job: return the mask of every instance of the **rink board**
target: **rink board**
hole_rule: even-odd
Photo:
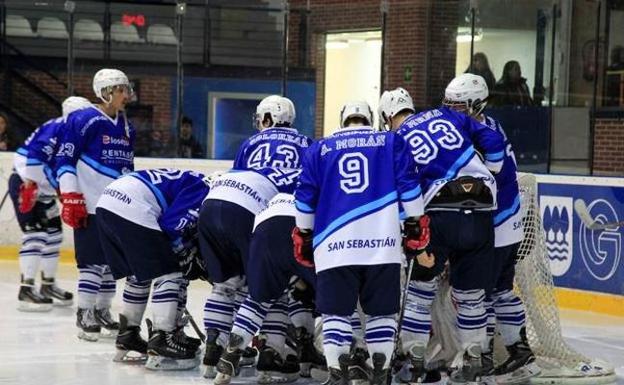
[[[549,175],[535,175],[538,182],[538,199],[545,230],[547,247],[555,283],[559,288],[557,293],[560,306],[569,308],[594,311],[614,315],[624,316],[624,268],[621,263],[623,250],[624,230],[620,228],[597,231],[587,230],[573,210],[573,201],[579,197],[586,202],[591,214],[603,223],[624,221],[624,178],[584,177]],[[0,210],[0,259],[17,259],[21,233],[14,218],[12,203],[8,198]],[[218,170],[227,170],[232,166],[232,161],[144,158],[136,158],[136,169],[167,167],[195,170],[209,174]],[[12,171],[13,153],[0,153],[0,195],[5,196],[8,178]],[[65,228],[61,261],[73,264],[73,240],[70,229]]]

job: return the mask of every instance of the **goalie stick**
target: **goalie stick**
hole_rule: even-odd
[[[602,223],[598,222],[595,218],[592,218],[588,208],[584,201],[581,199],[576,199],[574,202],[574,209],[577,214],[580,218],[583,223],[588,229],[593,230],[602,230],[610,228],[615,228],[619,227],[624,226],[624,221],[615,222],[609,223]]]

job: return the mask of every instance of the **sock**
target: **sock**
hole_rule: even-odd
[[[422,344],[426,345],[429,339],[432,325],[431,312],[431,308],[438,286],[438,281],[435,279],[430,281],[411,281],[409,284],[404,314],[402,322],[401,337],[403,352],[406,353],[416,344]]]
[[[60,229],[50,229],[46,234],[46,243],[42,250],[41,270],[46,278],[55,278],[57,270],[58,264],[60,247],[62,242],[62,233]]]
[[[525,325],[526,321],[525,308],[520,298],[515,295],[513,291],[509,290],[497,291],[493,293],[493,306],[496,316],[496,320],[505,346],[509,346],[520,340],[520,331]]]
[[[204,326],[206,330],[211,329],[216,329],[219,333],[216,343],[222,347],[226,347],[229,338],[229,334],[232,327],[234,313],[236,292],[245,281],[239,277],[234,277],[222,283],[215,283],[210,294],[207,298],[204,308]]]
[[[486,311],[487,322],[486,331],[486,338],[487,338],[486,342],[487,350],[483,350],[483,352],[489,352],[493,349],[490,348],[493,347],[493,340],[495,335],[496,327],[496,317],[494,308],[492,300],[490,296],[486,296],[486,298],[484,302],[484,306]]]
[[[248,295],[239,308],[234,318],[234,323],[232,329],[232,333],[242,337],[242,343],[237,347],[243,349],[248,345],[266,320],[267,314],[272,306],[272,303],[261,303],[252,299],[250,295]]]
[[[43,232],[29,232],[22,235],[22,244],[19,253],[20,270],[24,279],[32,279],[34,280],[39,269],[42,251],[45,245],[47,238],[47,233]]]
[[[486,333],[487,320],[486,311],[484,305],[484,290],[480,289],[470,290],[461,290],[452,288],[452,297],[457,307],[457,324],[459,331],[459,337],[463,350],[472,344],[476,344],[480,346],[483,351],[488,351]]]
[[[340,369],[339,362],[339,357],[344,354],[348,355],[353,338],[350,317],[322,314],[323,326],[323,346],[328,367]]]
[[[116,282],[113,277],[109,266],[104,265],[104,269],[102,275],[102,281],[99,292],[97,296],[96,303],[96,309],[108,309],[111,307],[113,299],[116,293]]]
[[[355,343],[355,346],[359,348],[366,349],[364,341],[364,332],[361,320],[360,313],[356,310],[349,319],[351,324],[352,332],[352,337]]]
[[[182,273],[177,272],[165,275],[154,279],[154,290],[152,296],[152,302],[153,322],[154,330],[158,330],[170,332],[174,330],[176,325],[176,320],[179,292],[182,277]]]
[[[147,281],[141,282],[137,281],[135,277],[132,276],[127,278],[123,293],[123,303],[122,314],[127,318],[129,326],[140,326],[147,304],[149,297],[151,285],[151,281]]]
[[[187,289],[190,282],[186,279],[182,278],[180,281],[180,287],[178,293],[178,300],[176,318],[176,327],[183,327],[186,325],[185,318],[185,313],[187,301]]]
[[[284,358],[285,354],[286,329],[289,321],[288,316],[288,301],[286,296],[283,296],[272,305],[268,312],[260,330],[260,333],[266,335],[266,345],[272,348],[276,351]]]
[[[394,349],[397,326],[396,315],[390,315],[386,316],[368,316],[366,323],[366,332],[365,337],[370,357],[372,358],[374,353],[381,353],[385,355],[386,359],[383,368],[386,369],[390,366],[390,362]]]
[[[104,267],[103,265],[88,265],[78,267],[79,272],[78,285],[77,306],[81,309],[91,309],[95,307],[97,295],[100,290],[102,282],[102,275]]]
[[[314,335],[315,331],[315,321],[313,311],[313,309],[307,307],[299,301],[294,300],[291,296],[288,296],[288,311],[290,320],[295,328],[304,328],[309,334]]]

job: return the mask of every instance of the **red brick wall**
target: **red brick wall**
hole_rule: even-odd
[[[624,119],[597,119],[595,127],[594,156],[594,174],[599,175],[624,176]]]
[[[417,106],[426,106],[438,103],[446,85],[454,76],[455,60],[455,37],[458,18],[457,13],[458,0],[389,0],[385,41],[384,88],[389,89],[401,86],[409,91]],[[318,137],[322,134],[324,102],[324,67],[325,59],[324,34],[327,32],[381,29],[381,0],[363,0],[356,2],[344,0],[315,0],[310,2],[309,26],[310,44],[309,65],[316,69],[316,133]],[[289,56],[291,65],[296,65],[299,55],[298,51],[300,16],[290,18]],[[307,0],[289,0],[291,8],[305,8]],[[406,71],[411,71],[411,79],[406,80]]]
[[[171,96],[172,78],[164,76],[155,76],[136,74],[129,72],[127,74],[131,81],[139,80],[140,84],[140,103],[143,105],[149,105],[153,106],[153,120],[154,128],[159,129],[169,129],[172,124],[172,116],[171,112],[172,104]],[[55,82],[48,76],[38,72],[28,72],[24,73],[27,77],[60,101],[62,101],[67,95],[67,89]],[[92,84],[92,78],[94,73],[74,73],[74,81],[75,93],[79,94],[87,98],[93,102],[100,102],[93,93]],[[56,76],[64,80],[66,79],[66,73],[55,73]]]

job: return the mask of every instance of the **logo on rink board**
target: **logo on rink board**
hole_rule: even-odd
[[[569,269],[572,263],[573,235],[573,224],[572,220],[573,212],[573,199],[569,197],[542,195],[540,199],[541,214],[546,246],[550,262],[551,271],[554,276],[558,277],[564,275]]]
[[[589,230],[581,221],[579,231],[579,247],[583,262],[591,275],[596,279],[602,281],[610,280],[616,272],[620,262],[622,243],[622,236],[618,228],[614,228],[597,231]],[[614,207],[605,199],[596,199],[588,204],[588,209],[592,218],[601,223],[608,223],[619,222],[620,220]]]

